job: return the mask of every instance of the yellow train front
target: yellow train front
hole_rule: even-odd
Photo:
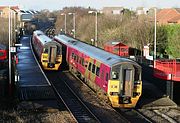
[[[38,31],[34,31],[33,34],[32,40],[32,44],[37,55],[39,60],[40,61],[42,66],[44,70],[59,70],[59,68],[62,62],[62,46],[58,43],[54,41],[43,33],[42,31],[36,30]]]

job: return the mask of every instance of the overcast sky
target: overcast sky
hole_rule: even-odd
[[[0,0],[0,5],[18,5],[23,8],[26,9],[42,10],[43,9],[56,10],[62,9],[63,7],[78,6],[86,7],[86,8],[90,6],[91,8],[102,9],[103,7],[122,6],[126,8],[131,8],[133,9],[137,7],[147,7],[147,8],[151,7],[168,8],[173,7],[180,8],[180,0]]]

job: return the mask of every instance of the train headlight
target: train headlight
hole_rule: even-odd
[[[134,84],[136,85],[140,85],[142,83],[139,81],[135,81]]]

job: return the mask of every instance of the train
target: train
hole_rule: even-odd
[[[7,59],[7,47],[5,45],[1,44],[0,45],[0,60],[4,60],[3,61]]]
[[[4,68],[7,64],[8,59],[7,56],[8,56],[7,53],[8,55],[7,51],[7,47],[5,45],[1,44],[0,45],[0,68]]]
[[[69,67],[69,71],[81,79],[96,92],[99,96],[100,97],[106,97],[105,100],[106,98],[113,108],[132,108],[136,107],[136,105],[142,93],[142,83],[141,76],[142,70],[140,65],[133,61],[129,59],[120,57],[120,56],[110,53],[102,49],[93,46],[63,34],[59,34],[54,37],[54,40],[62,45],[63,53],[62,55],[65,57],[66,62]]]
[[[33,32],[32,41],[32,45],[37,56],[44,70],[59,70],[60,68],[60,66],[62,62],[62,48],[61,44],[58,43],[54,41],[43,33],[42,31],[38,30],[37,30]]]

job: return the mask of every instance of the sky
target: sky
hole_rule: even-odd
[[[180,0],[0,0],[0,6],[5,5],[17,5],[21,7],[23,9],[27,9],[39,10],[48,9],[51,11],[55,10],[59,10],[65,7],[70,7],[79,6],[84,7],[86,8],[90,6],[92,8],[98,9],[102,9],[104,7],[123,7],[131,9],[135,9],[137,7],[144,7],[148,8],[152,7],[165,8],[169,8],[173,7],[180,8]]]

